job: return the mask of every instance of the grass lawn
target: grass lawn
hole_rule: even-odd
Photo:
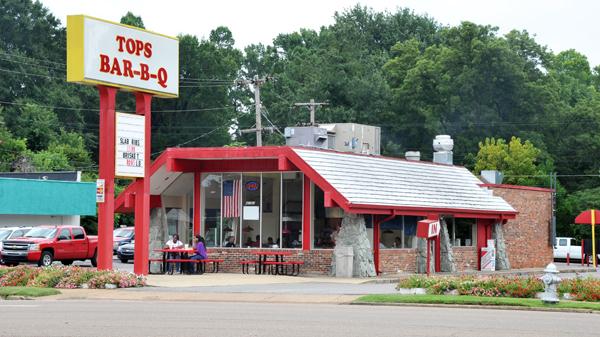
[[[0,287],[0,297],[15,296],[19,296],[36,297],[53,295],[60,294],[60,291],[50,288],[21,287]]]
[[[405,303],[443,304],[472,305],[487,305],[510,306],[517,306],[533,308],[547,308],[570,309],[581,309],[600,310],[600,303],[590,302],[568,301],[562,301],[556,305],[544,304],[540,299],[520,298],[494,297],[460,296],[440,295],[399,295],[395,294],[387,295],[382,294],[380,295],[368,295],[358,298],[355,303]]]

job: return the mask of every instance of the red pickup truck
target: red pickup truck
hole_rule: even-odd
[[[34,228],[29,231],[22,237],[4,241],[0,255],[6,264],[11,265],[15,265],[21,262],[31,262],[36,263],[40,266],[47,266],[51,265],[53,261],[61,261],[63,265],[68,265],[72,264],[74,260],[85,260],[90,259],[93,266],[96,267],[97,249],[97,236],[87,236],[84,229],[79,226],[40,226]]]

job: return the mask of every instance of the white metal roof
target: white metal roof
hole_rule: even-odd
[[[482,182],[464,167],[443,165],[381,157],[359,155],[328,151],[294,148],[295,152],[322,177],[327,181],[352,204],[416,207],[511,212],[516,211],[503,198],[491,195],[491,192],[479,186]]]

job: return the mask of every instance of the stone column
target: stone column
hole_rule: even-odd
[[[162,259],[162,253],[154,251],[163,248],[166,241],[167,241],[165,237],[167,223],[166,214],[164,208],[160,207],[151,209],[150,224],[149,254],[150,259]],[[156,263],[150,263],[150,273],[160,273],[160,264]]]
[[[354,254],[353,277],[372,277],[376,276],[372,249],[367,234],[364,218],[364,216],[350,213],[344,213],[341,226],[335,238],[336,245],[345,246],[352,246]],[[332,273],[335,274],[335,260],[332,263]]]
[[[427,245],[427,240],[424,238],[417,238],[417,273],[425,274],[427,270],[427,253],[426,249]],[[430,246],[430,263],[429,268],[430,274],[435,273],[435,259],[433,247]]]
[[[440,242],[441,272],[456,272],[456,267],[453,255],[452,245],[450,241],[447,224],[444,218],[441,218],[440,221],[441,226],[440,235]]]
[[[496,270],[510,270],[511,268],[509,258],[508,259],[506,244],[503,235],[502,224],[499,222],[494,224],[493,232],[492,235],[495,240],[496,256]]]

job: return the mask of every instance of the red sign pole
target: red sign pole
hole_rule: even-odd
[[[150,217],[150,182],[151,176],[150,172],[151,136],[151,105],[152,95],[145,93],[136,92],[136,113],[145,117],[144,122],[145,129],[144,160],[144,178],[137,178],[140,182],[135,199],[135,220],[134,273],[138,274],[147,275],[149,271],[148,258],[149,260],[149,239]]]
[[[113,254],[114,207],[114,187],[115,165],[115,103],[117,88],[109,87],[100,85],[98,88],[100,98],[99,139],[99,179],[104,179],[105,183],[105,201],[98,204],[98,229],[97,268],[100,270],[112,270]]]

